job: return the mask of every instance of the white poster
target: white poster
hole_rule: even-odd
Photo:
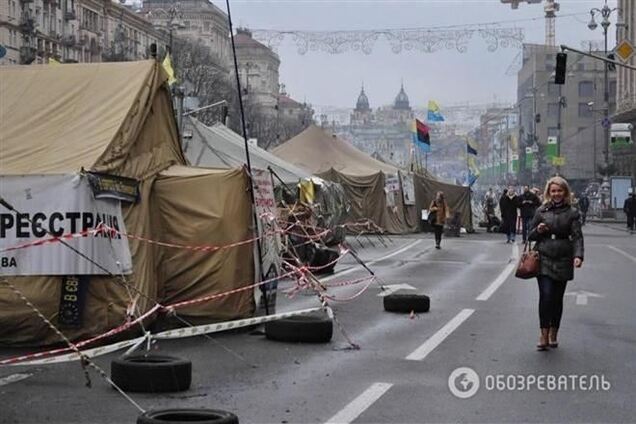
[[[260,239],[261,258],[262,268],[258,273],[266,280],[274,278],[280,275],[281,263],[281,236],[276,230],[277,210],[272,179],[269,171],[252,169],[254,194],[255,209],[257,217],[258,231]],[[277,288],[277,281],[261,286],[267,297],[266,301],[271,315],[275,310],[276,292]],[[258,253],[256,250],[255,257]]]
[[[402,184],[403,197],[405,205],[415,205],[415,196],[414,179],[413,174],[409,173],[400,173]]]
[[[119,200],[94,198],[86,178],[78,175],[28,175],[24,176],[0,176],[0,195],[4,203],[0,206],[0,275],[15,276],[42,275],[78,275],[131,274],[132,262],[127,238],[118,234],[107,233],[91,234],[102,223],[122,233],[126,233]]]
[[[387,207],[392,207],[396,206],[396,197],[399,193],[400,189],[400,180],[397,174],[394,175],[390,174],[385,174],[385,190],[387,202]]]

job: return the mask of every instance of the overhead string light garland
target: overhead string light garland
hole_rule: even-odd
[[[426,53],[433,53],[444,49],[449,50],[456,50],[461,53],[465,53],[471,40],[477,33],[486,44],[488,51],[493,52],[501,48],[520,48],[524,40],[524,29],[514,26],[503,26],[507,24],[544,20],[543,16],[533,18],[472,24],[416,28],[322,31],[280,30],[258,29],[252,30],[252,36],[276,51],[286,38],[291,40],[296,46],[299,54],[303,55],[309,52],[325,52],[331,54],[340,54],[352,51],[370,55],[378,41],[387,41],[393,53],[398,54],[404,51],[418,51]],[[575,17],[582,14],[559,15],[559,18]]]

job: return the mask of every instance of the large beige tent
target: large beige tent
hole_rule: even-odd
[[[399,193],[393,206],[387,205],[387,197],[385,191],[385,183],[388,176],[405,173],[394,166],[375,159],[335,136],[316,126],[311,126],[300,134],[273,150],[275,154],[290,162],[343,185],[352,204],[351,218],[356,219],[369,218],[388,231],[394,233],[406,233],[419,229],[419,210],[428,208],[437,191],[444,191],[451,210],[460,212],[462,226],[472,230],[469,188],[440,182],[430,174],[423,170],[413,175],[416,205],[406,205],[401,201],[403,193]],[[405,188],[401,185],[400,192]]]
[[[351,205],[350,218],[354,220],[370,219],[389,233],[406,233],[415,231],[418,227],[417,214],[414,206],[406,206],[402,201],[402,194],[398,193],[398,199],[393,206],[387,204],[387,195],[385,187],[387,175],[398,177],[399,169],[376,160],[335,136],[316,126],[311,126],[301,133],[273,150],[274,154],[321,177],[340,183],[344,188]]]
[[[205,172],[201,175],[190,175],[186,169],[173,167],[186,164],[179,142],[166,74],[156,61],[137,62],[0,67],[0,176],[75,174],[83,170],[132,178],[139,182],[139,200],[135,203],[121,203],[127,233],[155,240],[169,241],[173,238],[184,244],[221,244],[243,238],[246,234],[245,214],[251,209],[243,193],[246,186],[243,171]],[[119,277],[92,275],[89,282],[82,327],[63,329],[69,338],[76,339],[98,334],[125,322],[128,308],[134,307],[136,315],[151,309],[156,299],[164,303],[219,291],[215,285],[224,280],[221,289],[252,281],[249,270],[252,266],[252,255],[249,249],[230,257],[226,252],[178,261],[184,255],[141,241],[129,240],[133,274],[124,276],[127,284],[122,284]],[[0,344],[41,344],[60,342],[59,338],[4,284],[0,284]],[[12,277],[7,279],[18,288],[53,322],[57,323],[62,277],[45,275]],[[215,306],[226,310],[207,310],[208,319],[244,316],[252,312],[253,300],[242,298],[237,304],[218,302]],[[207,314],[199,307],[187,311],[188,315],[199,317]],[[211,208],[231,199],[233,203]],[[200,192],[203,179],[207,188]],[[191,231],[194,226],[200,231],[195,234]],[[226,185],[223,189],[216,189],[216,185]],[[233,214],[232,220],[224,214]]]

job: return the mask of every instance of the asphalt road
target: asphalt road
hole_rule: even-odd
[[[480,234],[444,240],[442,251],[435,250],[429,234],[392,238],[385,248],[376,238],[373,246],[353,244],[384,284],[407,284],[431,297],[431,312],[412,316],[384,312],[379,288],[375,284],[352,302],[332,303],[337,320],[360,349],[355,351],[336,328],[331,344],[305,345],[267,341],[262,334],[227,334],[159,342],[154,346],[161,352],[193,360],[193,386],[188,392],[165,395],[133,394],[132,398],[144,408],[197,407],[224,409],[238,414],[241,423],[319,423],[332,422],[381,423],[460,422],[636,422],[636,353],[636,235],[592,224],[585,227],[586,262],[567,289],[559,348],[544,352],[535,351],[538,334],[536,281],[517,280],[511,274],[519,246],[506,245],[500,235]],[[92,388],[86,388],[83,372],[77,363],[44,366],[0,368],[0,423],[134,423],[139,411],[92,372]],[[470,398],[458,398],[449,389],[449,375],[459,367],[471,367],[479,377],[479,389]],[[350,257],[340,262],[330,283],[363,277],[366,273]],[[302,292],[291,299],[281,297],[278,308],[281,312],[319,305],[316,296]],[[477,381],[461,372],[452,384],[460,395],[470,394]],[[336,297],[346,298],[357,293],[360,285],[331,290]],[[95,359],[107,372],[114,354]],[[550,375],[563,385],[545,388]],[[5,358],[14,352],[3,351]]]

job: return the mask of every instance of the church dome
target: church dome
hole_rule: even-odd
[[[409,99],[406,93],[405,92],[403,85],[402,84],[400,91],[396,97],[394,103],[394,109],[405,110],[410,110],[410,106]]]
[[[368,98],[365,93],[364,88],[363,86],[357,100],[356,107],[357,112],[358,111],[369,111],[370,107]]]

